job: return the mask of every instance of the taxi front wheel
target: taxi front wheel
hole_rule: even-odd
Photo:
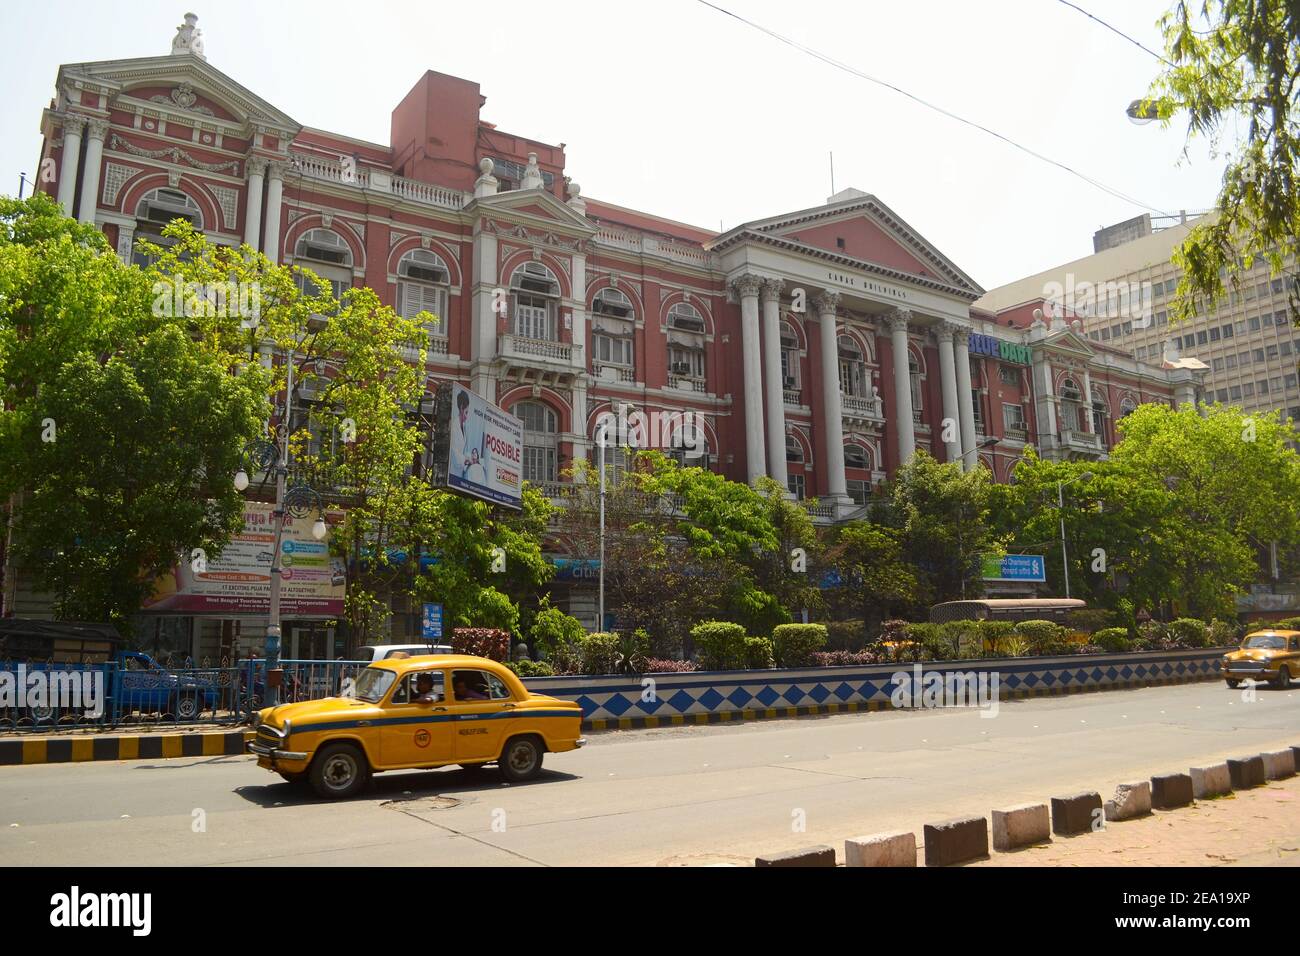
[[[370,777],[370,768],[364,754],[354,744],[340,743],[323,747],[313,761],[309,772],[310,782],[318,795],[329,798],[343,798],[356,795],[366,786]]]
[[[503,778],[508,782],[521,782],[535,778],[542,771],[543,749],[538,738],[531,736],[513,738],[507,742],[498,763]]]
[[[1280,668],[1278,676],[1274,685],[1280,689],[1290,689],[1292,682],[1292,678],[1290,673],[1288,667],[1284,665]]]

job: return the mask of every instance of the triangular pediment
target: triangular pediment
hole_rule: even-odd
[[[526,190],[512,190],[494,195],[477,198],[467,207],[467,211],[491,216],[497,219],[540,227],[554,228],[569,234],[594,235],[598,228],[582,215],[544,189],[538,188]]]
[[[887,269],[956,288],[980,296],[984,290],[951,260],[874,196],[855,190],[847,190],[824,205],[744,224],[731,232],[750,231],[777,237],[832,254],[874,264]],[[729,232],[714,242],[724,241]]]
[[[83,88],[97,89],[109,95],[112,104],[125,110],[138,106],[181,114],[191,118],[233,125],[247,132],[256,127],[272,130],[290,140],[302,126],[284,112],[197,56],[185,54],[64,65],[60,68],[58,80],[60,88],[70,91]],[[169,97],[159,96],[159,88],[182,93]]]
[[[1082,334],[1071,328],[1067,328],[1051,332],[1033,344],[1039,347],[1046,347],[1058,352],[1086,357],[1092,357],[1096,352],[1093,344]]]

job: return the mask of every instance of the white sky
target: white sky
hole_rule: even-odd
[[[303,123],[387,144],[391,109],[428,68],[478,81],[487,100],[481,116],[506,131],[567,146],[568,170],[585,195],[712,229],[819,204],[831,193],[827,153],[834,152],[835,185],[872,191],[987,289],[1090,253],[1093,230],[1145,211],[894,93],[826,65],[692,0],[560,0],[550,3],[338,2],[194,1],[209,62]],[[1223,168],[1200,143],[1183,159],[1183,130],[1133,125],[1122,111],[1145,90],[1159,65],[1151,56],[1055,0],[798,0],[716,0],[717,4],[977,122],[1166,212],[1211,206]],[[165,54],[187,8],[179,2],[46,2],[0,6],[6,56],[0,64],[0,189],[12,195],[39,159],[39,113],[50,100],[58,64]],[[1154,24],[1171,0],[1082,0],[1079,4],[1159,52],[1163,47]]]

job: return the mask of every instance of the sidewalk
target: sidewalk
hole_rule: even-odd
[[[1011,853],[999,853],[969,866],[1275,866],[1300,867],[1300,776],[1211,800],[1200,800],[1190,807],[1169,811],[1154,811],[1152,816],[1130,821],[1107,823],[1103,830],[1070,838],[1054,837],[1052,843]]]

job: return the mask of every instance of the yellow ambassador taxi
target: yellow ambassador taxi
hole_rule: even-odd
[[[257,737],[247,745],[262,767],[275,771],[291,782],[307,779],[319,795],[333,799],[355,795],[367,785],[373,771],[434,768],[454,764],[473,769],[495,762],[506,781],[519,782],[538,776],[545,752],[566,752],[583,746],[580,704],[529,692],[515,674],[501,664],[485,658],[459,655],[432,655],[379,661],[362,669],[351,695],[263,708],[253,719]]]
[[[1294,678],[1300,675],[1300,630],[1260,630],[1246,635],[1238,649],[1223,656],[1221,668],[1228,687],[1236,688],[1243,679],[1250,678],[1260,681],[1269,681],[1275,686],[1285,689],[1290,687]]]

